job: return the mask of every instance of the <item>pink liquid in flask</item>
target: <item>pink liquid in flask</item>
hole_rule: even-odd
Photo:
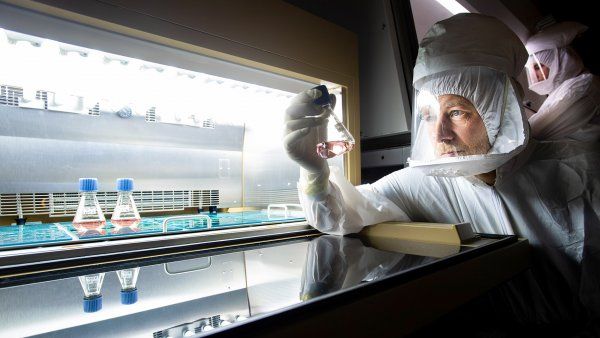
[[[321,95],[314,100],[313,103],[322,107],[323,111],[320,115],[310,116],[310,118],[325,118],[327,125],[327,134],[318,136],[322,142],[317,143],[316,148],[317,154],[324,159],[329,159],[343,154],[352,150],[354,146],[355,142],[353,137],[333,111],[333,107],[335,106],[336,99],[335,95],[330,94],[326,86],[322,85],[313,88],[313,90],[317,90]]]
[[[322,142],[317,145],[317,153],[321,158],[328,159],[341,155],[352,150],[354,146],[354,142],[344,141],[329,141],[327,142]]]
[[[132,218],[128,219],[112,219],[111,222],[115,227],[116,228],[130,228],[132,229],[137,228],[142,219],[139,218]]]

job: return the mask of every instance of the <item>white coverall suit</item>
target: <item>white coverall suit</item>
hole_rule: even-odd
[[[600,78],[586,70],[581,59],[569,45],[577,35],[585,31],[587,27],[574,22],[563,22],[553,25],[534,35],[528,39],[526,46],[530,56],[526,66],[529,88],[539,94],[548,96],[535,114],[529,118],[533,137],[540,140],[556,140],[566,138],[582,141],[595,142],[600,141]],[[547,74],[535,70],[547,66]]]
[[[524,321],[539,321],[568,320],[591,316],[600,317],[600,165],[600,153],[595,147],[577,142],[554,142],[540,143],[529,139],[529,127],[520,105],[520,89],[514,80],[525,65],[528,53],[513,32],[496,19],[478,14],[459,14],[433,25],[421,43],[414,73],[417,106],[428,95],[453,94],[463,96],[472,102],[483,119],[491,148],[487,154],[444,158],[436,158],[427,137],[422,137],[425,122],[418,122],[420,111],[413,112],[413,141],[410,167],[395,172],[370,185],[352,186],[336,168],[330,168],[315,156],[312,130],[320,127],[302,120],[302,110],[306,116],[319,114],[310,100],[320,94],[308,91],[298,95],[286,112],[286,136],[284,143],[290,157],[301,165],[300,197],[308,222],[322,232],[340,235],[359,232],[363,227],[385,221],[470,222],[476,231],[481,233],[512,234],[527,238],[533,249],[533,268],[521,281],[509,284],[505,289],[513,310]],[[496,182],[490,186],[474,176],[496,170]],[[518,297],[509,297],[512,292],[518,292]]]

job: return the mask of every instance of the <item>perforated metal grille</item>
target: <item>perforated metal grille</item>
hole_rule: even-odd
[[[207,119],[203,120],[202,125],[203,128],[209,128],[213,129],[215,128],[215,124],[213,120],[209,118],[210,119]]]
[[[168,336],[168,332],[158,331],[157,332],[153,332],[153,338],[164,338]]]
[[[12,106],[19,107],[19,97],[23,97],[23,89],[19,87],[10,86],[4,85],[0,85],[0,105]]]
[[[36,99],[43,100],[44,102],[44,109],[48,109],[48,93],[47,91],[43,91],[40,90],[36,91]]]
[[[220,316],[221,315],[217,315],[210,317],[209,321],[211,326],[217,328],[215,327],[219,327],[221,321]]]
[[[48,214],[50,209],[49,200],[49,194],[45,193],[38,194],[0,194],[0,215],[5,216],[12,215],[16,216],[20,214],[26,215],[41,214]]]
[[[100,108],[98,103],[96,103],[90,110],[89,108],[88,114],[94,116],[99,116],[100,114]]]
[[[146,113],[146,119],[145,117],[146,122],[156,122],[156,109],[155,107],[151,107]]]
[[[247,191],[245,195],[245,206],[263,206],[269,204],[277,203],[292,204],[299,204],[298,189],[287,189],[285,190],[275,190],[253,191]]]
[[[47,214],[51,217],[66,216],[71,216],[75,214],[79,200],[79,193],[37,193],[15,194],[0,194],[0,216],[34,215]],[[133,191],[133,197],[140,212],[149,211],[175,211],[190,207],[219,206],[219,190],[179,190],[177,191]],[[115,208],[117,192],[98,192],[97,197],[100,205],[105,213],[110,213]]]
[[[191,195],[192,201],[192,205],[205,206],[214,206],[218,205],[219,201],[219,190],[199,190],[195,191],[192,191]]]

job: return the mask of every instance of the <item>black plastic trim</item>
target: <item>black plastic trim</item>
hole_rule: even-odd
[[[361,139],[361,152],[367,151],[378,150],[390,148],[403,147],[411,145],[411,133],[409,132],[395,134],[377,137],[373,137]]]

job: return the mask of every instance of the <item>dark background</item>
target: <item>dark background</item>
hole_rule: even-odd
[[[522,16],[525,20],[531,20],[533,13],[520,11],[528,11],[532,6],[543,16],[552,15],[557,22],[566,21],[576,21],[586,25],[590,28],[579,38],[573,42],[573,46],[583,59],[584,63],[592,73],[600,75],[600,50],[597,46],[599,42],[598,24],[600,20],[600,10],[595,9],[600,3],[596,0],[499,0],[518,17]],[[361,7],[369,4],[369,0],[283,0],[293,5],[341,26],[358,34],[360,20],[364,14]],[[535,22],[531,22],[528,26],[533,34]],[[399,2],[411,2],[408,0],[395,0]]]
[[[596,9],[600,4],[598,1],[589,1],[578,0],[558,1],[530,0],[537,8],[542,15],[551,15],[555,18],[557,22],[566,21],[576,21],[586,25],[590,28],[580,37],[575,40],[572,45],[581,56],[586,67],[593,73],[597,75],[600,74],[600,56],[598,44],[599,40],[598,23],[600,20],[600,11]]]

